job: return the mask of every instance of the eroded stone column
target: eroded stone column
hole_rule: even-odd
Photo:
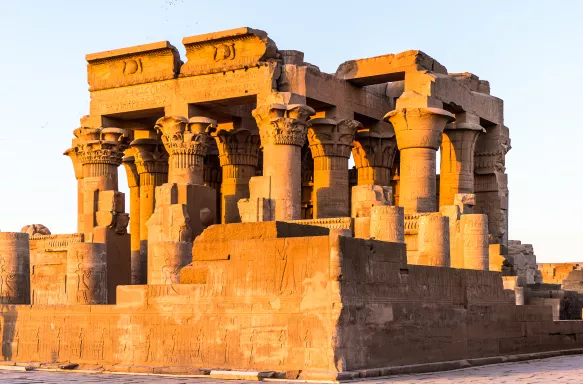
[[[489,252],[488,229],[488,219],[487,215],[481,214],[467,214],[461,215],[460,226],[461,238],[463,245],[464,268],[468,269],[485,270],[489,270]]]
[[[259,128],[263,150],[263,177],[269,178],[269,196],[264,196],[270,200],[271,219],[283,221],[290,220],[296,220],[301,218],[301,149],[306,139],[306,123],[308,118],[316,112],[305,104],[276,104],[264,104],[257,107],[252,113],[257,122]]]
[[[155,209],[155,188],[167,182],[168,178],[168,155],[161,141],[154,139],[143,138],[134,140],[130,145],[135,149],[135,163],[139,176],[140,188],[139,186],[140,202],[140,260],[135,264],[139,264],[139,271],[135,275],[138,282],[137,276],[139,275],[139,284],[146,284],[147,274],[147,249],[148,231],[147,222],[151,216]]]
[[[442,142],[442,134],[446,124],[454,120],[453,114],[438,108],[402,108],[390,112],[384,117],[392,123],[394,128],[398,147],[400,151],[400,195],[399,204],[405,208],[405,213],[414,213],[433,212],[437,211],[436,192],[436,152]]]
[[[75,176],[77,181],[77,190],[78,194],[77,203],[77,208],[78,212],[77,217],[77,232],[81,233],[84,229],[83,221],[84,219],[84,195],[83,191],[84,187],[83,180],[83,167],[78,157],[76,149],[78,139],[73,139],[73,147],[65,151],[63,155],[69,156],[71,159],[73,164]]]
[[[405,242],[404,231],[404,211],[403,207],[397,206],[371,206],[370,231],[370,237],[382,241],[403,243]]]
[[[30,264],[29,235],[26,233],[0,232],[0,303],[5,304],[30,304]]]
[[[448,267],[450,266],[450,247],[449,224],[449,218],[439,213],[433,213],[419,216],[418,233],[418,259],[416,264],[422,265]]]
[[[345,217],[350,215],[349,185],[348,174],[348,162],[355,132],[362,125],[354,120],[337,120],[326,118],[317,118],[309,121],[307,136],[314,163],[314,197],[313,218]]]
[[[230,124],[228,125],[219,125],[217,130],[214,136],[218,147],[220,164],[222,168],[221,199],[221,223],[235,223],[242,222],[237,204],[240,199],[245,199],[250,197],[249,190],[249,182],[251,177],[255,176],[257,167],[260,142],[259,131],[254,127]]]
[[[209,135],[216,127],[216,121],[205,117],[192,117],[187,121],[184,117],[178,116],[168,116],[158,120],[156,124],[156,129],[162,133],[162,140],[169,155],[168,182],[171,183],[204,185],[204,175],[203,171],[204,163],[204,158],[207,154],[211,139]]]
[[[67,297],[67,303],[71,305],[78,304],[107,304],[108,299],[107,290],[107,245],[103,243],[74,243],[69,246],[67,253],[67,281],[66,285]]]
[[[354,138],[354,145],[352,152],[356,168],[357,167],[358,185],[372,185],[391,186],[391,169],[395,157],[397,146],[394,132],[388,124],[367,128],[359,129]]]
[[[479,117],[466,113],[456,114],[456,122],[446,125],[442,138],[441,151],[439,205],[442,206],[454,204],[454,198],[456,194],[463,193],[468,193],[470,194],[474,192],[474,155],[476,142],[480,133],[485,131],[479,124]]]
[[[125,151],[126,155],[123,159],[123,164],[125,167],[128,181],[128,185],[130,192],[130,216],[131,258],[131,284],[140,284],[140,186],[139,182],[140,180],[136,165],[134,156],[135,152],[135,148],[130,148]]]

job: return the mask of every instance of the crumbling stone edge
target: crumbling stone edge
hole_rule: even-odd
[[[575,349],[561,350],[468,359],[411,365],[397,366],[341,372],[303,371],[288,371],[284,372],[264,371],[257,372],[245,371],[231,371],[225,370],[217,371],[206,369],[179,367],[160,367],[103,365],[99,366],[85,367],[81,366],[77,369],[65,369],[59,368],[59,364],[45,363],[0,362],[0,370],[37,371],[46,371],[97,374],[114,374],[147,375],[216,379],[251,380],[276,382],[281,381],[304,381],[328,383],[373,378],[379,378],[400,375],[430,373],[448,371],[482,366],[542,359],[564,356],[583,354],[583,348]]]

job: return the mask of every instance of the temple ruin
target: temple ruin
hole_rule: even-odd
[[[302,51],[280,50],[265,32],[247,27],[183,38],[186,56],[183,62],[176,48],[166,41],[86,55],[91,104],[65,153],[71,159],[78,187],[77,234],[53,234],[43,225],[28,225],[19,233],[0,233],[2,357],[9,362],[97,364],[118,371],[167,367],[192,373],[226,369],[260,371],[287,378],[332,379],[382,375],[384,367],[578,348],[583,348],[583,321],[559,321],[562,286],[540,286],[547,267],[538,271],[533,253],[508,240],[508,191],[504,157],[510,149],[509,129],[504,125],[503,101],[490,94],[489,82],[471,73],[449,73],[444,65],[419,50],[346,61],[332,75],[305,61]],[[567,316],[581,320],[580,305]],[[118,170],[123,164],[128,180],[119,180]],[[118,188],[127,181],[129,199]]]

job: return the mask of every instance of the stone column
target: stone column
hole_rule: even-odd
[[[432,213],[427,215],[423,215],[419,217],[418,235],[418,259],[417,264],[420,265],[450,267],[450,247],[449,224],[449,218],[439,213]]]
[[[354,145],[352,152],[355,164],[358,174],[358,185],[372,185],[391,186],[391,169],[395,157],[397,146],[395,135],[387,124],[376,129],[359,129],[354,138]]]
[[[75,156],[70,151],[75,151],[76,157],[82,166],[83,194],[83,232],[91,232],[97,224],[98,196],[97,192],[118,191],[118,167],[122,163],[123,151],[128,147],[125,143],[125,130],[117,128],[88,128],[82,127],[74,130],[76,146],[69,151],[69,157]]]
[[[479,117],[466,113],[456,114],[456,122],[445,126],[441,148],[440,186],[439,197],[439,206],[453,205],[455,194],[464,193],[470,194],[474,192],[474,155],[476,142],[480,133],[485,131],[479,124]]]
[[[135,162],[135,148],[130,148],[125,151],[126,155],[123,159],[123,164],[125,167],[128,180],[128,185],[130,192],[130,226],[131,248],[131,284],[140,284],[140,182],[139,174]]]
[[[241,126],[226,125],[220,125],[214,136],[219,152],[219,158],[222,169],[221,198],[221,224],[241,222],[237,201],[250,197],[249,190],[249,182],[251,177],[255,176],[258,159],[260,141],[258,129]]]
[[[204,162],[204,158],[207,154],[211,139],[209,135],[216,127],[216,121],[205,117],[193,117],[187,121],[184,117],[178,116],[168,116],[158,120],[156,124],[156,129],[161,132],[164,145],[169,155],[168,183],[204,185],[204,175],[203,170]]]
[[[404,230],[404,211],[403,207],[397,206],[371,206],[370,231],[370,237],[382,241],[402,243],[405,243]]]
[[[139,284],[146,284],[147,274],[147,245],[148,233],[147,222],[151,216],[155,209],[155,188],[167,182],[168,176],[168,155],[161,141],[154,139],[143,138],[134,140],[130,145],[135,149],[135,165],[139,176],[140,188],[139,186],[140,202],[140,261],[135,265],[139,264],[139,272],[134,275]]]
[[[107,304],[107,245],[103,243],[85,243],[74,243],[69,246],[67,253],[67,277],[66,281],[67,301],[68,305],[81,304],[87,305],[94,304]]]
[[[77,218],[77,232],[81,233],[84,229],[83,221],[84,219],[84,195],[83,191],[84,187],[83,182],[83,168],[81,163],[79,160],[76,149],[78,139],[73,139],[73,147],[65,151],[63,154],[70,157],[72,161],[77,182],[77,193],[78,191],[77,206],[78,211]]]
[[[414,213],[433,212],[437,211],[436,192],[436,152],[441,143],[443,131],[447,123],[454,120],[453,114],[438,108],[402,108],[390,112],[384,117],[393,124],[400,154],[400,197],[399,204],[405,208],[405,213]]]
[[[282,221],[301,219],[301,148],[306,141],[307,119],[316,112],[305,104],[279,104],[275,103],[259,105],[252,113],[257,122],[259,128],[263,150],[263,177],[267,177],[269,181],[269,191],[271,203],[271,219]]]
[[[348,175],[348,162],[355,132],[362,125],[354,120],[337,120],[326,118],[317,118],[309,121],[307,137],[314,162],[314,196],[313,219],[350,216],[349,184]]]
[[[0,303],[5,304],[30,304],[30,264],[29,235],[25,233],[0,232]]]
[[[468,214],[461,215],[460,224],[461,239],[463,243],[464,269],[489,270],[489,252],[488,229],[488,219],[487,215],[481,214]]]

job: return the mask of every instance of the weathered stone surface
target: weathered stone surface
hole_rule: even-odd
[[[0,232],[0,302],[3,304],[30,304],[30,261],[29,236],[27,233],[5,232]]]

